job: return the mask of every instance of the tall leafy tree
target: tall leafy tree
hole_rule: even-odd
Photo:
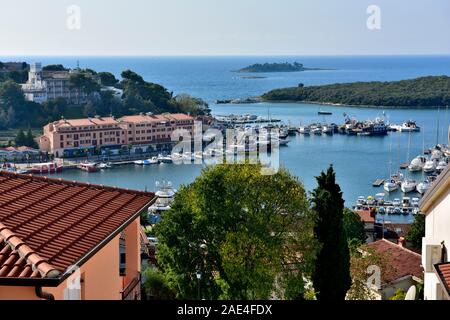
[[[406,240],[410,242],[415,248],[420,249],[422,248],[422,238],[425,237],[425,215],[421,214],[417,214],[414,221],[411,225],[411,228],[409,232],[406,237]]]
[[[216,299],[267,299],[275,294],[279,297],[289,299],[302,298],[305,292],[305,279],[309,278],[313,269],[317,245],[313,235],[313,221],[303,186],[284,169],[272,176],[261,175],[259,165],[219,165],[205,169],[200,176],[191,185],[182,187],[176,195],[171,210],[164,215],[163,221],[156,225],[156,234],[159,240],[157,259],[172,288],[176,291],[179,298],[195,299],[198,295],[197,272],[201,272],[200,288],[202,297]]]
[[[313,275],[313,282],[316,293],[317,300],[344,300],[351,285],[350,268],[350,258],[347,237],[345,232],[343,219],[344,203],[340,187],[336,182],[334,169],[331,165],[328,170],[316,178],[318,185],[312,194],[313,209],[317,215],[317,221],[314,230],[316,237],[322,246],[317,259],[315,269]]]
[[[361,245],[365,243],[367,236],[364,228],[364,224],[361,220],[359,216],[351,209],[345,208],[343,213],[344,225],[345,232],[347,237],[347,241],[356,245]]]

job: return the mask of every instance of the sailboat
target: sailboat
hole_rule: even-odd
[[[409,193],[416,190],[417,184],[418,183],[414,180],[408,178],[408,174],[405,179],[401,184],[401,189],[403,193]],[[409,133],[408,148],[407,157],[409,160],[409,156],[411,141],[411,133]]]
[[[385,182],[383,187],[386,192],[390,193],[397,190],[399,187],[398,180],[394,179],[394,178],[392,174],[392,159],[390,159],[389,164],[389,180]],[[390,141],[389,152],[391,158],[392,156],[392,134],[390,137]]]

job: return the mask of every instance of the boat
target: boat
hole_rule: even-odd
[[[409,171],[413,172],[422,171],[425,164],[427,160],[426,157],[422,156],[418,156],[412,160],[408,167]]]
[[[320,110],[318,111],[318,115],[332,115],[332,112]]]
[[[104,162],[98,164],[98,168],[103,170],[106,169],[112,168],[112,164],[110,163],[102,163]]]
[[[287,146],[290,142],[292,140],[286,139],[279,139],[278,141],[280,146]]]
[[[410,207],[411,203],[411,198],[408,197],[404,197],[402,201],[402,206],[405,207]]]
[[[171,156],[169,155],[167,155],[159,154],[157,158],[160,163],[173,163],[173,160]]]
[[[379,207],[377,211],[378,214],[385,215],[386,213],[386,208],[384,207]]]
[[[440,173],[447,167],[447,162],[445,161],[440,161],[437,166],[436,169],[437,172]]]
[[[299,130],[298,128],[300,134],[307,135],[309,135],[311,131],[309,127],[307,126],[301,126],[300,128],[299,126]]]
[[[77,168],[83,171],[89,172],[90,173],[97,172],[98,170],[98,168],[96,164],[94,163],[85,162],[83,163],[79,163],[77,166]]]
[[[418,132],[420,131],[420,127],[418,126],[417,125],[415,121],[410,120],[405,122],[400,126],[398,127],[398,131],[403,132]]]
[[[397,181],[393,179],[388,180],[390,181],[385,182],[383,187],[385,191],[389,193],[395,191],[399,188],[399,185]]]
[[[155,164],[159,164],[159,162],[158,157],[153,157],[149,159],[148,160],[150,165]]]
[[[401,184],[401,189],[403,193],[409,193],[415,191],[417,186],[417,182],[413,180],[407,179],[405,179]]]
[[[430,183],[428,179],[418,184],[416,188],[418,193],[422,194],[425,194],[428,190],[430,187]]]
[[[280,128],[279,131],[279,138],[283,139],[287,138],[290,134],[290,131],[288,129],[284,128]]]
[[[437,167],[436,161],[434,160],[428,160],[425,164],[423,168],[423,171],[426,173],[431,173],[435,171]]]
[[[162,181],[164,182],[156,182],[157,190],[155,194],[157,198],[154,204],[151,205],[148,209],[148,216],[151,224],[155,224],[161,220],[164,213],[170,210],[176,191],[172,186],[171,182]]]
[[[416,197],[415,197],[411,199],[411,206],[417,208],[418,208],[420,203],[420,199]]]
[[[135,163],[134,164],[138,165],[145,166],[150,164],[148,160],[137,160],[133,162]]]
[[[63,170],[63,166],[55,163],[53,162],[48,162],[50,163],[46,163],[34,164],[31,170],[31,173],[36,174],[51,174],[60,172]]]
[[[325,125],[323,126],[322,127],[322,132],[325,134],[329,135],[333,134],[333,128],[331,126]]]
[[[316,135],[322,135],[322,131],[321,127],[315,127],[315,126],[311,128],[312,133]]]

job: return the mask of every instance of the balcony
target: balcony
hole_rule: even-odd
[[[122,300],[141,300],[141,276],[139,273],[124,289],[121,293],[122,296]]]

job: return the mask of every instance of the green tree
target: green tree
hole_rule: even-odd
[[[172,288],[176,290],[179,298],[197,298],[199,288],[197,284],[196,273],[200,271],[202,275],[200,283],[201,296],[210,299],[267,299],[273,294],[286,299],[302,298],[305,291],[304,279],[309,277],[313,269],[317,245],[312,230],[314,222],[302,184],[283,169],[273,176],[262,175],[258,165],[224,165],[205,168],[201,175],[191,185],[182,187],[176,195],[171,210],[166,213],[162,222],[156,225],[155,231],[159,241],[157,259]]]
[[[365,232],[364,225],[359,216],[351,209],[345,208],[343,213],[344,229],[347,236],[347,241],[357,245],[361,245],[365,243],[367,236]]]
[[[75,73],[70,76],[69,81],[69,85],[73,88],[79,89],[88,95],[90,95],[95,92],[98,92],[100,89],[100,85],[96,82],[88,75],[84,73]]]
[[[25,137],[25,141],[24,145],[28,147],[37,149],[38,147],[38,145],[34,139],[34,136],[32,132],[31,128],[29,128]]]
[[[98,75],[100,78],[101,84],[105,86],[115,86],[119,81],[112,73],[108,72],[99,72]]]
[[[317,213],[317,221],[314,230],[316,236],[318,240],[322,245],[316,263],[315,270],[313,274],[313,282],[316,294],[318,300],[344,300],[347,292],[351,285],[350,270],[350,261],[349,250],[343,222],[344,201],[340,187],[336,182],[334,169],[331,165],[328,170],[317,177],[318,186],[312,193],[313,210]]]
[[[25,146],[27,142],[27,139],[22,129],[20,129],[17,134],[15,138],[15,143],[16,147]]]
[[[170,300],[175,298],[175,292],[169,286],[169,284],[164,274],[157,269],[151,267],[146,269],[143,273],[144,282],[143,285],[147,299],[154,300],[152,299],[161,300]]]
[[[406,236],[406,241],[411,242],[412,246],[418,249],[422,249],[422,238],[425,237],[425,215],[421,214],[417,214],[414,221],[411,225],[410,231],[409,232]]]
[[[391,300],[405,300],[406,296],[406,292],[404,290],[400,289],[399,288],[391,298],[388,299]]]
[[[142,84],[145,82],[143,78],[141,76],[134,72],[130,70],[126,70],[122,72],[121,75],[123,79],[129,80],[133,82]]]

